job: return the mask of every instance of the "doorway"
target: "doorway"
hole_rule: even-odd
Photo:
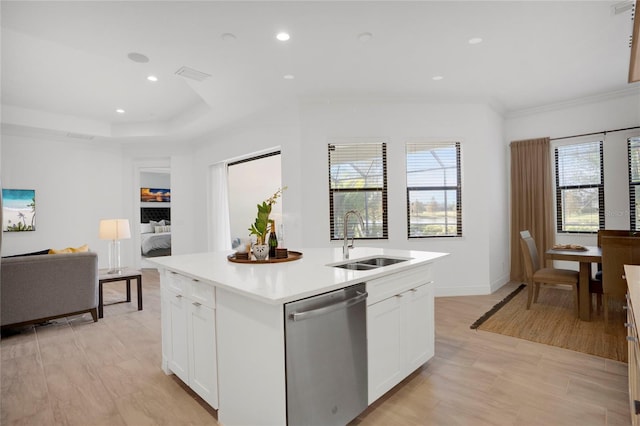
[[[150,258],[171,255],[171,175],[169,167],[141,167],[138,174],[137,197],[137,212],[139,213],[138,230],[136,237],[136,257],[141,268],[154,268],[155,266],[146,260]]]

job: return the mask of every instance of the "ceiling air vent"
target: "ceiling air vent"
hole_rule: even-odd
[[[184,66],[175,72],[175,74],[187,78],[201,82],[210,77],[212,75]]]

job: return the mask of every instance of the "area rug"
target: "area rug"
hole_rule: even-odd
[[[610,309],[609,325],[605,329],[602,309],[596,312],[594,307],[591,321],[582,321],[573,314],[573,295],[571,291],[558,288],[546,287],[541,288],[537,304],[533,302],[530,309],[526,310],[527,293],[526,286],[522,285],[473,324],[471,328],[510,336],[607,358],[627,363],[627,348],[625,323],[625,312],[619,303],[612,302]]]

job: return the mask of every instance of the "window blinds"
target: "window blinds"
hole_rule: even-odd
[[[628,172],[629,178],[629,194],[631,230],[635,231],[640,230],[637,215],[638,211],[637,202],[640,198],[640,137],[628,138],[628,164],[629,168]]]
[[[331,239],[342,239],[344,235],[343,219],[347,211],[354,210],[360,213],[364,222],[364,229],[357,228],[355,219],[348,227],[347,231],[348,237],[363,238],[387,238],[387,200],[386,143],[359,143],[357,144],[328,144],[328,150],[330,205],[330,225]]]
[[[462,236],[460,149],[460,142],[421,142],[406,144],[408,238],[446,236]]]
[[[560,232],[596,232],[604,227],[604,202],[603,151],[602,140],[583,143],[559,146],[555,149],[556,183],[557,229]]]

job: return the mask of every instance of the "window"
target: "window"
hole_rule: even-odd
[[[630,213],[631,228],[630,229],[635,231],[639,230],[639,223],[637,215],[638,211],[637,200],[640,199],[639,193],[640,189],[640,137],[635,137],[627,139],[629,176],[629,191]]]
[[[460,142],[438,142],[436,143],[408,143],[406,147],[407,193],[408,237],[412,238],[462,236],[460,148]]]
[[[388,239],[387,213],[386,143],[381,143],[342,144],[328,144],[329,170],[330,232],[332,241],[344,238],[344,232],[343,221],[345,213],[351,210],[356,210],[361,214],[364,224],[364,228],[360,229],[354,220],[353,236],[358,239]]]
[[[605,214],[604,201],[603,154],[603,141],[590,142],[559,146],[555,148],[556,198],[557,232],[595,233],[600,229],[604,229]]]
[[[230,234],[233,249],[239,244],[242,238],[249,238],[249,226],[254,223],[257,211],[256,205],[267,199],[278,189],[282,187],[281,176],[281,158],[280,151],[275,151],[228,163],[227,170],[227,179]],[[282,213],[282,199],[272,206],[271,218],[276,220],[278,235],[282,240],[282,229],[281,225]]]

